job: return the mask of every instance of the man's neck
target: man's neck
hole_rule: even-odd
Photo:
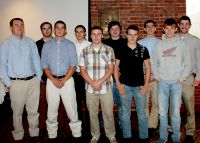
[[[116,37],[111,37],[112,40],[119,40],[120,38],[120,36]]]
[[[43,41],[45,42],[49,41],[52,37],[43,37]]]
[[[65,38],[63,37],[56,37],[54,38],[58,41],[60,41]]]
[[[93,48],[97,48],[97,49],[101,47],[102,45],[102,43],[94,44],[93,42],[92,46],[93,44]]]
[[[146,38],[155,38],[155,35],[153,34],[148,35],[147,33]]]
[[[182,32],[179,33],[181,37],[185,37],[190,33],[180,33]]]
[[[79,40],[77,39],[78,44],[79,43],[81,43],[86,39],[81,39]]]
[[[137,46],[137,44],[135,43],[128,43],[128,47],[132,49],[135,49]]]

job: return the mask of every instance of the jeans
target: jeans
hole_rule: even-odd
[[[147,115],[145,110],[146,108],[146,95],[142,95],[140,92],[140,87],[134,87],[126,86],[125,84],[126,95],[120,95],[121,99],[122,107],[122,126],[123,138],[131,138],[132,134],[131,129],[131,123],[130,119],[131,113],[131,107],[132,97],[134,97],[134,99],[136,107],[136,111],[138,119],[139,131],[139,136],[141,139],[145,139],[148,138],[148,120]]]
[[[179,142],[180,140],[180,120],[181,122],[180,113],[181,99],[182,89],[182,85],[179,83],[173,82],[173,83],[165,81],[161,81],[159,82],[158,83],[158,99],[159,109],[160,127],[160,139],[162,139],[167,140],[168,136],[168,117],[169,101],[171,101],[170,107],[171,109],[171,121],[173,133],[172,136],[172,141],[175,142]]]
[[[112,90],[113,92],[113,100],[117,103],[118,113],[118,124],[120,128],[121,130],[122,128],[122,106],[120,96],[120,94],[117,88],[117,86],[115,82],[113,82]]]

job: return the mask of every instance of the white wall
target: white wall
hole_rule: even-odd
[[[200,38],[200,27],[199,29],[200,23],[200,9],[199,0],[186,0],[186,12],[187,16],[189,16],[191,20],[192,25],[190,29],[190,33]]]
[[[25,35],[30,37],[35,40],[37,40],[41,38],[40,24],[45,21],[48,21],[52,23],[52,26],[58,20],[63,20],[66,24],[68,33],[66,37],[72,40],[74,40],[75,39],[74,34],[74,29],[76,25],[81,24],[85,26],[88,32],[88,0],[0,0],[0,42],[11,34],[9,27],[9,23],[11,19],[15,17],[19,17],[23,19],[25,24]]]

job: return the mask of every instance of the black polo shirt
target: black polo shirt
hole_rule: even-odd
[[[139,86],[143,86],[144,84],[144,71],[143,66],[144,60],[149,59],[150,57],[147,48],[141,45],[137,44],[137,47],[134,49],[133,50],[126,45],[122,48],[121,48],[119,52],[116,53],[116,59],[120,60],[120,66],[119,64],[120,74],[120,82],[128,86],[134,87]]]

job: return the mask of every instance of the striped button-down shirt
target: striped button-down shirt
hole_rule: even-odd
[[[98,80],[102,78],[106,73],[108,70],[108,66],[111,64],[115,64],[115,58],[114,53],[112,48],[106,45],[102,44],[101,48],[98,51],[94,50],[92,43],[91,45],[86,48],[82,50],[80,57],[79,64],[81,66],[85,66],[88,74],[92,80]],[[86,89],[89,93],[100,94],[104,94],[108,92],[109,91],[109,87],[111,84],[110,80],[109,79],[103,83],[100,91],[94,91],[92,87],[86,81]]]

